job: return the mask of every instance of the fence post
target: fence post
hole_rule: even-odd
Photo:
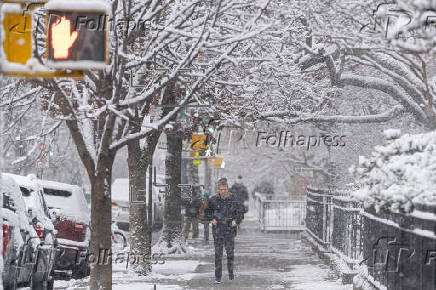
[[[327,196],[323,195],[323,221],[322,238],[323,242],[326,242],[326,238],[327,224],[326,207],[326,197]]]

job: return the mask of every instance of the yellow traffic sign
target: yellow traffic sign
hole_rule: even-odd
[[[213,158],[209,158],[208,161],[209,167],[214,168],[222,168],[224,163],[223,158],[224,157],[221,157],[217,156]]]
[[[32,20],[30,14],[20,14],[4,13],[3,29],[5,34],[3,46],[6,58],[6,60],[13,63],[26,64],[28,60],[32,57]]]
[[[206,145],[206,141],[207,137],[205,134],[193,134],[192,137],[191,148],[194,149],[206,149],[209,147]]]

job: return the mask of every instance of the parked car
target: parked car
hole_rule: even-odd
[[[44,289],[46,284],[47,289],[53,289],[53,277],[51,276],[54,264],[56,251],[56,243],[55,230],[46,204],[43,195],[42,188],[37,184],[36,176],[30,175],[26,177],[18,175],[10,174],[7,173],[3,175],[13,179],[18,185],[25,204],[26,212],[40,240],[38,251],[37,259],[30,287],[34,290]]]
[[[129,179],[119,178],[114,180],[111,188],[112,210],[112,218],[114,223],[117,228],[125,232],[129,232]]]
[[[43,194],[53,221],[54,227],[57,231],[56,237],[58,244],[58,250],[56,254],[54,269],[54,275],[58,277],[79,279],[89,275],[90,269],[88,259],[78,257],[85,257],[89,253],[90,239],[90,211],[83,192],[81,188],[77,186],[58,182],[43,180],[37,180],[38,184],[43,188]]]
[[[28,286],[31,284],[36,264],[40,240],[35,230],[32,226],[27,215],[26,208],[20,189],[16,182],[11,177],[1,174],[1,180],[0,194],[2,209],[0,212],[3,222],[2,226],[3,242],[3,267],[2,274],[3,288],[6,290],[14,290],[19,286]]]

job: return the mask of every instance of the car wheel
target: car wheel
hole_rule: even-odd
[[[44,281],[37,281],[35,278],[35,273],[32,273],[31,279],[30,281],[30,285],[29,285],[31,290],[44,290]]]
[[[54,278],[51,278],[51,280],[47,282],[47,286],[46,290],[53,290],[54,288]]]
[[[86,262],[82,262],[81,264],[73,268],[72,278],[75,279],[81,279],[90,275],[90,268],[88,263]]]

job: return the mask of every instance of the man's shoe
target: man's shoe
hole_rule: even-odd
[[[229,279],[230,281],[234,280],[234,274],[229,274]]]
[[[221,280],[215,280],[215,282],[213,283],[217,284],[221,284]]]

